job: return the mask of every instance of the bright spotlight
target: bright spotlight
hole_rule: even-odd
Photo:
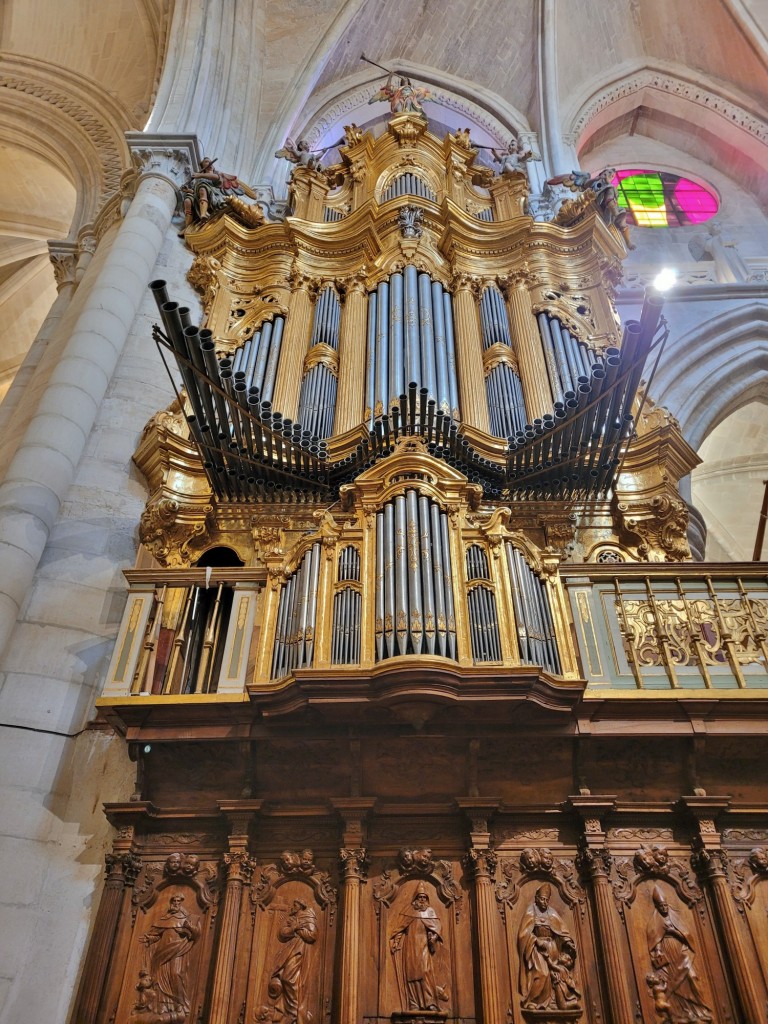
[[[653,287],[660,292],[667,292],[677,283],[677,272],[671,268],[663,268],[656,276],[653,281]]]

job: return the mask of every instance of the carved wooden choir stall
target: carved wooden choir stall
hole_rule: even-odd
[[[463,132],[436,138],[423,116],[406,109],[377,138],[350,125],[332,166],[296,158],[287,218],[263,224],[236,197],[199,224],[188,210],[185,243],[195,255],[189,279],[202,295],[204,325],[158,280],[156,340],[179,389],[172,404],[148,422],[134,458],[151,492],[140,526],[141,547],[99,711],[126,740],[137,769],[134,798],[105,808],[116,831],[72,1024],[359,1024],[364,1021],[603,1024],[764,1021],[768,1002],[768,772],[763,745],[768,583],[753,567],[692,565],[686,539],[687,511],[676,486],[697,461],[670,415],[654,406],[643,385],[668,331],[657,295],[649,294],[640,320],[621,325],[612,300],[626,250],[622,236],[589,195],[563,205],[555,222],[534,221],[526,212],[527,178],[517,163],[493,175]]]

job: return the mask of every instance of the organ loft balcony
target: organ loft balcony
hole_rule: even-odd
[[[698,461],[672,417],[652,402],[653,369],[670,332],[658,294],[649,293],[639,319],[621,324],[613,300],[627,241],[590,193],[562,204],[551,221],[531,217],[525,171],[506,164],[499,175],[480,163],[467,131],[436,138],[423,118],[401,113],[378,139],[349,125],[333,166],[301,165],[293,171],[288,216],[272,223],[236,204],[185,232],[194,259],[189,279],[201,294],[202,322],[173,300],[165,281],[151,283],[161,320],[153,332],[177,398],[147,424],[134,458],[150,488],[125,613],[100,703],[102,714],[131,736],[169,727],[247,736],[255,721],[325,720],[332,723],[540,721],[564,731],[597,730],[621,717],[629,698],[639,718],[686,730],[714,704],[736,719],[767,696],[768,583],[757,565],[692,565],[687,539],[688,510],[676,486]]]

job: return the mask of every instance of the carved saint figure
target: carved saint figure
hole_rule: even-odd
[[[419,883],[409,907],[400,912],[395,929],[390,935],[390,950],[393,955],[403,1011],[416,1010],[438,1011],[440,1002],[446,1002],[448,998],[446,991],[437,981],[435,971],[435,955],[443,941],[441,933],[442,925],[434,909],[430,906],[428,892],[424,883]]]
[[[285,945],[278,952],[268,986],[268,994],[275,1002],[276,1009],[281,1015],[280,1020],[285,1024],[306,1024],[309,1018],[306,1007],[307,991],[306,983],[308,963],[307,948],[315,942],[319,934],[315,910],[298,897],[293,902],[280,926],[277,937],[280,943]]]
[[[205,157],[201,162],[200,170],[194,173],[181,188],[185,218],[185,225],[178,237],[182,237],[195,220],[202,222],[206,221],[216,212],[225,208],[233,196],[245,195],[252,199],[256,199],[256,194],[235,176],[218,171],[213,167],[217,160]]]
[[[654,909],[647,925],[647,941],[654,973],[646,979],[653,994],[656,1009],[669,1024],[689,1024],[693,1022],[713,1020],[712,1013],[703,1001],[694,965],[695,953],[688,930],[675,912],[671,910],[660,887],[655,885],[652,894]]]
[[[151,994],[155,1012],[167,1015],[167,1020],[179,1024],[183,1024],[190,1010],[186,979],[187,965],[190,951],[199,938],[201,930],[197,919],[190,916],[182,907],[183,895],[175,894],[170,897],[167,912],[151,926],[143,937],[143,941],[147,948],[148,970],[140,994],[140,1002],[146,1004],[150,1002],[150,989],[155,988]]]
[[[534,901],[523,916],[519,927],[517,942],[520,961],[519,984],[523,1008],[536,1009],[576,1009],[580,1007],[581,994],[576,986],[572,971],[576,957],[575,944],[559,914],[550,906],[551,888],[550,883],[544,883],[535,892]]]

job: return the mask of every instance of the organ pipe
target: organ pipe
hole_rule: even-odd
[[[272,663],[271,678],[277,679],[289,674],[297,668],[311,667],[313,660],[317,607],[317,597],[321,551],[321,544],[317,541],[305,553],[297,569],[282,587],[278,607]]]
[[[531,568],[524,556],[512,543],[506,541],[505,546],[511,584],[521,663],[538,665],[555,674],[560,674],[560,659],[546,584]]]
[[[432,499],[410,489],[386,503],[376,517],[376,568],[375,579],[376,635],[376,660],[380,661],[395,655],[418,654],[435,654],[456,659],[456,629],[452,589],[453,585],[449,552],[447,516]]]

